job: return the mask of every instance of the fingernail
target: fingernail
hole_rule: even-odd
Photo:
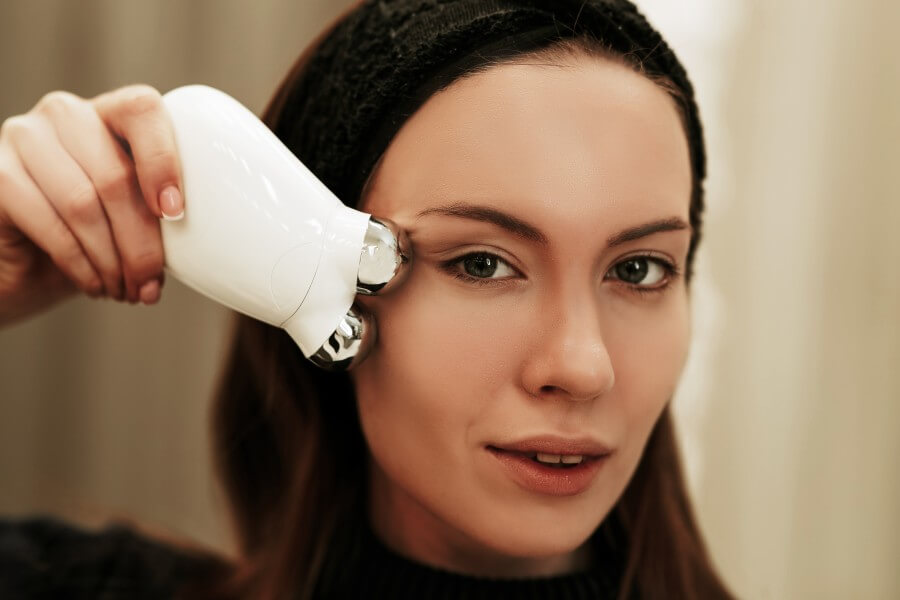
[[[176,186],[167,186],[160,194],[159,201],[164,220],[174,221],[182,219],[184,215],[184,205],[182,195]]]
[[[148,305],[156,303],[159,299],[160,295],[160,289],[159,280],[154,279],[145,283],[140,289],[139,294],[141,302]]]

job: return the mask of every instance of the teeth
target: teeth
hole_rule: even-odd
[[[543,453],[537,452],[534,458],[538,461],[547,464],[561,464],[559,463],[570,465],[580,464],[584,459],[583,455],[560,455]]]
[[[560,455],[551,454],[547,454],[539,452],[535,454],[537,461],[549,464],[555,464],[559,463],[561,459]]]

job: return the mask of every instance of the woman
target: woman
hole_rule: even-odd
[[[318,38],[289,73],[266,112],[265,122],[346,203],[397,222],[409,235],[416,261],[405,284],[389,295],[359,301],[378,321],[379,338],[370,356],[348,375],[316,371],[282,331],[242,317],[216,400],[214,437],[220,477],[227,493],[241,554],[232,564],[152,542],[119,529],[91,537],[45,522],[6,526],[16,582],[33,586],[41,571],[19,559],[29,551],[53,567],[79,565],[59,589],[109,585],[217,598],[423,597],[730,598],[707,557],[682,480],[668,405],[685,360],[689,335],[689,278],[700,229],[704,156],[699,120],[687,76],[662,39],[628,1],[393,0],[358,4]],[[155,90],[126,88],[86,101],[64,94],[52,94],[27,115],[7,121],[0,143],[0,217],[4,232],[2,313],[5,321],[34,312],[76,285],[88,294],[155,303],[162,281],[162,252],[156,218],[177,218],[183,204],[172,137]],[[47,538],[65,531],[64,551],[48,550]]]

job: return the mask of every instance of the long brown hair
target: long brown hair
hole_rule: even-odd
[[[312,597],[329,548],[346,544],[365,512],[366,472],[366,445],[358,420],[353,389],[348,375],[326,373],[312,366],[284,331],[240,315],[236,320],[232,346],[222,374],[213,411],[213,442],[217,471],[227,497],[240,555],[225,577],[206,589],[209,598],[307,599]],[[620,586],[620,598],[731,598],[709,559],[686,490],[670,410],[667,406],[653,429],[638,466],[624,492],[598,530],[621,555],[624,573]],[[289,96],[319,44],[340,21],[340,17],[309,46],[282,82],[262,119],[276,131]],[[665,87],[678,101],[678,90],[661,77],[650,77]],[[595,42],[581,40],[582,49],[595,55],[600,47]],[[601,53],[629,61],[603,48]]]

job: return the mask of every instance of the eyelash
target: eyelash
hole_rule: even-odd
[[[669,261],[654,255],[643,254],[626,257],[612,266],[614,268],[621,263],[636,259],[645,259],[660,266],[664,272],[664,277],[661,283],[659,283],[652,287],[639,285],[635,285],[624,283],[625,287],[631,292],[642,296],[665,292],[681,274],[677,267]],[[606,275],[603,280],[607,280]]]
[[[661,293],[666,289],[681,275],[681,271],[669,261],[657,256],[649,254],[640,254],[626,257],[613,265],[608,273],[604,276],[604,280],[611,279],[607,275],[618,265],[631,260],[640,259],[645,259],[658,265],[664,270],[665,276],[663,282],[652,287],[638,285],[624,284],[629,291],[639,295]],[[449,260],[443,263],[442,268],[452,276],[462,281],[479,286],[502,285],[506,278],[501,279],[483,278],[474,277],[460,271],[455,268],[466,259],[478,256],[494,258],[514,269],[508,262],[498,255],[487,252],[472,252]]]

